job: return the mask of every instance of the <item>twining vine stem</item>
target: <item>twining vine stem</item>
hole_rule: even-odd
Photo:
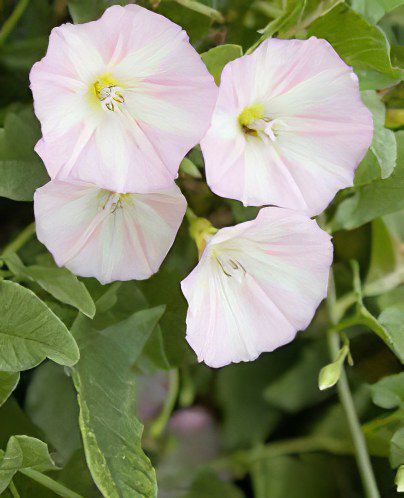
[[[287,455],[317,452],[325,452],[337,455],[351,455],[355,452],[351,441],[339,439],[332,437],[313,435],[274,442],[259,446],[252,450],[241,450],[230,454],[224,457],[208,462],[207,467],[212,469],[218,472],[223,471],[231,472],[236,477],[240,478],[247,473],[253,464],[259,461]]]
[[[8,18],[3,24],[2,28],[0,30],[0,47],[3,46],[8,37],[23,14],[29,3],[29,0],[19,0],[16,6],[11,14]]]
[[[346,416],[355,451],[355,456],[359,470],[366,498],[380,498],[380,496],[363,432],[356,411],[346,374],[342,365],[340,378],[337,384],[337,389],[340,401]],[[339,317],[336,316],[335,307],[336,300],[334,280],[331,278],[328,298],[327,302],[331,321],[334,325],[334,328],[329,329],[327,333],[327,338],[331,361],[334,361],[338,354],[340,347],[340,338],[338,330],[335,329]]]
[[[174,369],[169,372],[169,387],[168,394],[166,398],[165,403],[162,410],[159,415],[154,421],[150,429],[150,434],[154,439],[158,439],[163,433],[176,403],[178,397],[179,389],[179,373],[177,369]]]
[[[173,0],[177,3],[189,9],[209,17],[216,22],[220,23],[224,23],[224,18],[222,14],[217,10],[195,0]]]
[[[47,488],[51,490],[56,494],[64,498],[85,498],[66,487],[62,484],[43,474],[33,469],[27,468],[25,469],[20,469],[20,472],[35,481]]]
[[[14,498],[21,498],[19,493],[14,484],[12,480],[9,485],[9,489],[13,497]]]
[[[342,367],[341,375],[337,385],[338,394],[347,419],[355,449],[355,454],[364,489],[367,498],[380,498],[380,494],[378,490],[377,485],[366,444],[365,438],[357,415],[344,368]],[[337,356],[340,346],[339,334],[334,331],[329,331],[327,335],[330,353],[333,360]]]
[[[16,252],[23,247],[28,240],[34,235],[35,231],[35,223],[31,223],[21,231],[15,239],[11,243],[7,245],[2,253],[4,256],[11,253]]]

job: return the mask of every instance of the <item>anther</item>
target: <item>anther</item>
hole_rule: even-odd
[[[104,108],[110,111],[115,111],[116,107],[116,104],[123,104],[125,101],[121,88],[115,85],[109,85],[102,88],[98,89],[96,84],[96,93]]]

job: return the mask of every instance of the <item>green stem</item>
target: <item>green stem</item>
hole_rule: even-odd
[[[404,410],[400,409],[382,418],[377,418],[366,423],[362,427],[362,429],[365,434],[373,432],[379,429],[392,424],[393,423],[399,424],[403,418],[403,411]]]
[[[256,10],[273,19],[275,19],[281,15],[282,15],[283,11],[279,8],[268,3],[264,1],[258,1],[254,3],[253,2],[252,8]]]
[[[54,492],[55,494],[64,498],[84,498],[78,494],[66,487],[62,484],[43,474],[35,470],[28,468],[24,469],[20,469],[20,472],[28,477],[33,480]]]
[[[9,489],[13,497],[14,498],[20,498],[20,495],[18,491],[13,482],[12,480],[9,485]]]
[[[35,231],[35,223],[33,222],[22,230],[14,240],[9,244],[5,248],[2,254],[4,256],[11,253],[16,252],[23,247],[28,240],[34,235]]]
[[[191,406],[195,397],[195,390],[194,386],[188,367],[183,367],[181,370],[181,388],[179,394],[179,405],[182,407],[187,407]]]
[[[239,477],[248,472],[251,465],[259,461],[286,455],[316,452],[325,452],[337,455],[353,455],[354,449],[351,442],[339,439],[320,436],[308,436],[266,444],[249,451],[239,451],[222,458],[211,461],[208,466],[217,471],[226,470],[232,472]]]
[[[336,300],[334,306],[333,305],[335,318],[334,323],[338,323],[342,318],[347,310],[354,304],[357,302],[357,297],[355,292],[350,292],[341,297],[340,299]]]
[[[19,0],[16,6],[11,14],[8,18],[4,23],[0,31],[0,47],[3,46],[9,35],[12,31],[24,12],[27,7],[29,3],[29,0]]]
[[[196,219],[197,217],[193,211],[189,206],[187,206],[185,215],[189,223],[190,222]]]
[[[337,385],[338,394],[347,419],[355,450],[355,455],[365,493],[366,498],[380,498],[380,494],[378,490],[376,480],[373,471],[363,432],[357,415],[344,368],[342,367],[340,378]],[[330,354],[332,361],[337,357],[340,346],[339,336],[337,332],[330,330],[327,335]]]
[[[165,403],[162,410],[159,415],[154,421],[150,429],[150,434],[154,439],[158,439],[163,433],[165,429],[175,405],[178,396],[179,388],[179,373],[177,369],[169,371],[169,388]]]
[[[217,10],[199,2],[195,0],[173,0],[177,3],[189,9],[211,18],[214,21],[220,23],[224,23],[224,18],[222,14]]]

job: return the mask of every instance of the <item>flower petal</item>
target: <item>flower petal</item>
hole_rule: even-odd
[[[254,360],[261,352],[271,351],[293,340],[297,331],[304,329],[308,326],[318,305],[326,295],[329,270],[332,260],[332,247],[329,235],[320,229],[315,222],[303,214],[291,210],[275,208],[263,208],[255,220],[220,230],[209,242],[198,265],[181,284],[183,292],[189,304],[187,319],[187,340],[198,355],[198,359],[216,368],[233,362]],[[239,278],[223,269],[222,258],[228,258],[234,268],[238,265]]]
[[[97,184],[106,189],[123,192],[138,191],[142,192],[169,187],[178,174],[178,166],[187,152],[198,143],[207,130],[217,94],[217,87],[198,54],[189,42],[187,35],[181,28],[164,17],[136,5],[129,5],[125,7],[115,6],[108,9],[98,21],[77,25],[66,24],[52,31],[47,55],[33,67],[30,77],[35,104],[35,111],[41,122],[43,139],[37,146],[37,150],[44,162],[52,179],[70,178]],[[108,85],[114,88],[118,87],[122,99],[109,111],[97,96],[97,85]]]
[[[352,185],[355,169],[363,157],[372,140],[373,126],[371,114],[360,99],[357,77],[325,40],[311,38],[307,40],[266,40],[254,53],[231,62],[224,67],[218,98],[211,126],[201,144],[206,166],[207,180],[213,191],[219,195],[240,200],[246,205],[260,205],[271,204],[304,211],[310,215],[319,214],[330,202],[338,190]],[[265,118],[271,123],[270,136],[249,136],[238,123],[238,117],[245,107],[257,104],[262,105]]]
[[[93,185],[80,182],[53,180],[36,191],[34,198],[34,204],[38,239],[47,246],[59,266],[65,266],[78,275],[88,277],[96,277],[102,284],[117,280],[144,279],[157,272],[173,242],[185,212],[186,202],[175,183],[171,188],[148,194],[127,194],[121,197],[120,205],[110,205],[110,196],[118,195],[98,188]]]

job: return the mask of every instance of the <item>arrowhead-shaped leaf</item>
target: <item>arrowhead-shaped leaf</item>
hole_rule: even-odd
[[[79,351],[74,339],[66,327],[61,321],[34,293],[18,284],[10,281],[1,281],[0,286],[0,370],[12,372],[30,369],[42,362],[46,357],[60,364],[70,366],[74,365],[79,359]]]
[[[157,494],[154,469],[141,447],[142,425],[135,415],[135,374],[132,367],[164,312],[164,307],[160,306],[135,313],[127,319],[100,331],[92,330],[90,320],[88,333],[81,346],[81,359],[73,371],[73,378],[78,395],[80,410],[80,425],[87,462],[94,480],[103,495],[112,498],[129,498],[138,497],[153,498]],[[81,320],[80,333],[82,333],[83,320]]]

